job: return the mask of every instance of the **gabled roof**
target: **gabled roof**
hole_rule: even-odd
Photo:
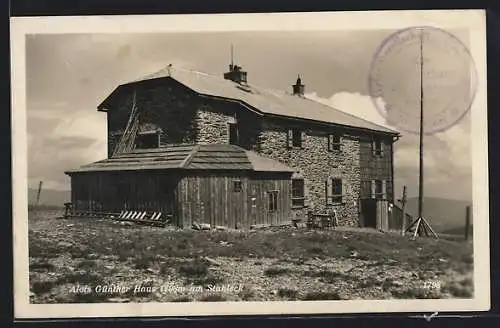
[[[163,148],[134,150],[133,152],[121,154],[117,156],[82,166],[76,169],[65,172],[67,174],[83,172],[112,171],[128,171],[166,169],[211,170],[245,170],[259,172],[294,172],[295,170],[281,163],[234,145],[224,144],[211,144],[209,145],[175,145]]]
[[[241,85],[232,81],[225,79],[221,76],[214,75],[178,67],[170,67],[127,84],[129,85],[135,83],[155,79],[166,78],[170,78],[175,80],[201,95],[206,96],[210,96],[234,100],[238,101],[247,107],[263,115],[273,115],[285,117],[310,120],[325,123],[345,126],[364,129],[398,135],[397,131],[387,128],[347,113],[303,96],[299,96],[283,91],[265,89],[254,85]]]

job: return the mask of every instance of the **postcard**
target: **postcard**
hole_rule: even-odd
[[[412,11],[58,17],[16,17],[11,19],[12,147],[15,317],[19,319],[88,317],[245,315],[486,311],[490,306],[485,12],[478,10]]]

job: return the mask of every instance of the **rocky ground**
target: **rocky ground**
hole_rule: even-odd
[[[56,217],[61,213],[31,211],[29,224],[30,272],[30,298],[33,303],[141,302],[240,301],[381,299],[448,298],[467,298],[473,296],[472,261],[472,243],[442,239],[419,238],[415,241],[394,234],[365,230],[310,231],[306,229],[280,228],[251,231],[201,231],[141,226],[106,220],[62,219]]]

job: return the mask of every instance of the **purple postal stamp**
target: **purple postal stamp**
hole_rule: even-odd
[[[420,108],[423,107],[423,130],[425,135],[429,135],[446,130],[459,122],[468,112],[473,102],[477,86],[477,74],[473,60],[466,46],[454,35],[441,29],[430,27],[413,27],[398,31],[389,36],[378,48],[373,58],[369,75],[369,91],[373,102],[378,111],[384,116],[388,123],[404,132],[418,134],[420,126]]]

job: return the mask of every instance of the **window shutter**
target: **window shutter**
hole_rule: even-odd
[[[293,130],[289,129],[288,132],[288,136],[287,140],[288,144],[288,148],[292,148],[293,146]]]
[[[380,143],[380,156],[383,157],[384,155],[384,143],[382,140]]]
[[[332,192],[332,178],[330,177],[328,177],[326,183],[326,193],[327,205],[331,205],[333,200],[332,197],[333,197]]]
[[[333,149],[333,136],[334,135],[330,134],[328,136],[328,151],[332,151]]]
[[[372,142],[372,155],[375,156],[376,154],[376,142],[374,139]]]
[[[342,188],[341,192],[343,199],[343,203],[344,201],[344,197],[346,197],[346,196],[349,192],[348,188],[350,187],[347,184],[347,183],[346,179],[342,179],[341,182],[342,180]]]
[[[371,180],[371,198],[373,199],[377,198],[375,196],[376,187],[375,180]]]
[[[305,132],[301,132],[301,144],[300,142],[301,148],[304,148],[304,143],[306,134]]]
[[[382,180],[382,199],[387,199],[386,192],[387,185],[387,181],[386,180]]]

